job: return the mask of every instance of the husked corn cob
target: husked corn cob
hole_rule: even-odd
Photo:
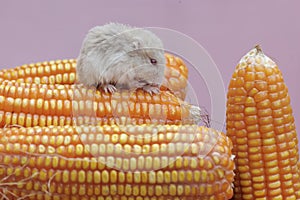
[[[0,80],[14,80],[18,82],[42,84],[75,84],[76,80],[76,59],[70,59],[68,60],[59,60],[47,62],[40,62],[27,65],[23,65],[15,68],[9,69],[5,69],[0,71]],[[165,54],[166,59],[166,63],[165,78],[163,85],[173,92],[177,96],[182,99],[184,99],[186,95],[186,91],[188,74],[188,70],[182,59],[181,59],[170,54]]]
[[[257,46],[242,58],[237,66],[230,83],[228,92],[227,115],[227,134],[231,139],[233,143],[233,154],[236,155],[235,161],[236,167],[236,179],[234,183],[234,199],[300,199],[300,175],[297,132],[296,133],[288,89],[284,82],[281,72],[276,64],[268,57],[264,55],[259,46]]]
[[[233,171],[234,165],[231,152],[232,142],[222,133],[209,128],[192,125],[144,125],[106,126],[79,126],[16,128],[0,128],[0,195],[4,199],[16,199],[20,197],[31,199],[120,199],[181,199],[218,199],[222,200],[231,198],[233,193],[232,184],[234,177]]]
[[[152,96],[142,90],[138,90],[134,92],[123,91],[112,94],[102,92],[97,90],[89,89],[80,85],[53,85],[39,84],[19,83],[12,81],[4,81],[0,86],[0,128],[9,125],[18,125],[26,127],[36,126],[63,125],[100,124],[141,124],[145,123],[164,124],[189,124],[198,123],[201,116],[201,112],[199,108],[188,104],[167,91],[160,92],[160,94]]]

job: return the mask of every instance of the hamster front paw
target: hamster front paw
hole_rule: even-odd
[[[106,84],[104,85],[100,85],[96,88],[98,89],[102,88],[104,91],[104,92],[113,94],[113,93],[117,91],[117,89],[114,85],[110,84]]]
[[[150,94],[150,95],[154,94],[158,94],[160,91],[159,87],[157,86],[150,85],[146,85],[142,87],[142,89]]]

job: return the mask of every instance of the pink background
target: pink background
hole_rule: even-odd
[[[225,87],[227,87],[235,66],[242,56],[257,43],[261,44],[265,53],[273,58],[281,68],[291,96],[297,128],[300,134],[300,95],[299,88],[300,46],[300,11],[300,1],[295,0],[285,1],[264,0],[240,1],[227,1],[169,0],[154,1],[146,0],[134,0],[118,1],[114,0],[106,1],[95,0],[83,1],[66,0],[40,1],[36,0],[18,1],[7,1],[1,0],[0,5],[0,68],[8,68],[27,63],[56,59],[77,57],[83,37],[91,27],[109,22],[119,22],[141,27],[162,27],[176,30],[189,36],[202,45],[208,52],[218,67],[222,75]],[[209,96],[203,95],[199,101],[205,106],[209,106]],[[199,84],[193,78],[192,85]]]

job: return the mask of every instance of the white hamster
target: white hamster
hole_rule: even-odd
[[[87,86],[92,86],[104,89],[104,91],[112,93],[119,89],[134,89],[141,88],[151,94],[154,93],[159,93],[159,88],[163,82],[166,63],[162,41],[153,33],[147,30],[117,23],[110,23],[102,26],[96,26],[89,31],[84,40],[77,61],[77,74],[79,82]]]

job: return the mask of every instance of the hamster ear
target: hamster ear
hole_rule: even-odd
[[[141,47],[141,42],[138,40],[134,40],[132,43],[132,44],[133,49],[137,50],[135,49],[140,49]]]

